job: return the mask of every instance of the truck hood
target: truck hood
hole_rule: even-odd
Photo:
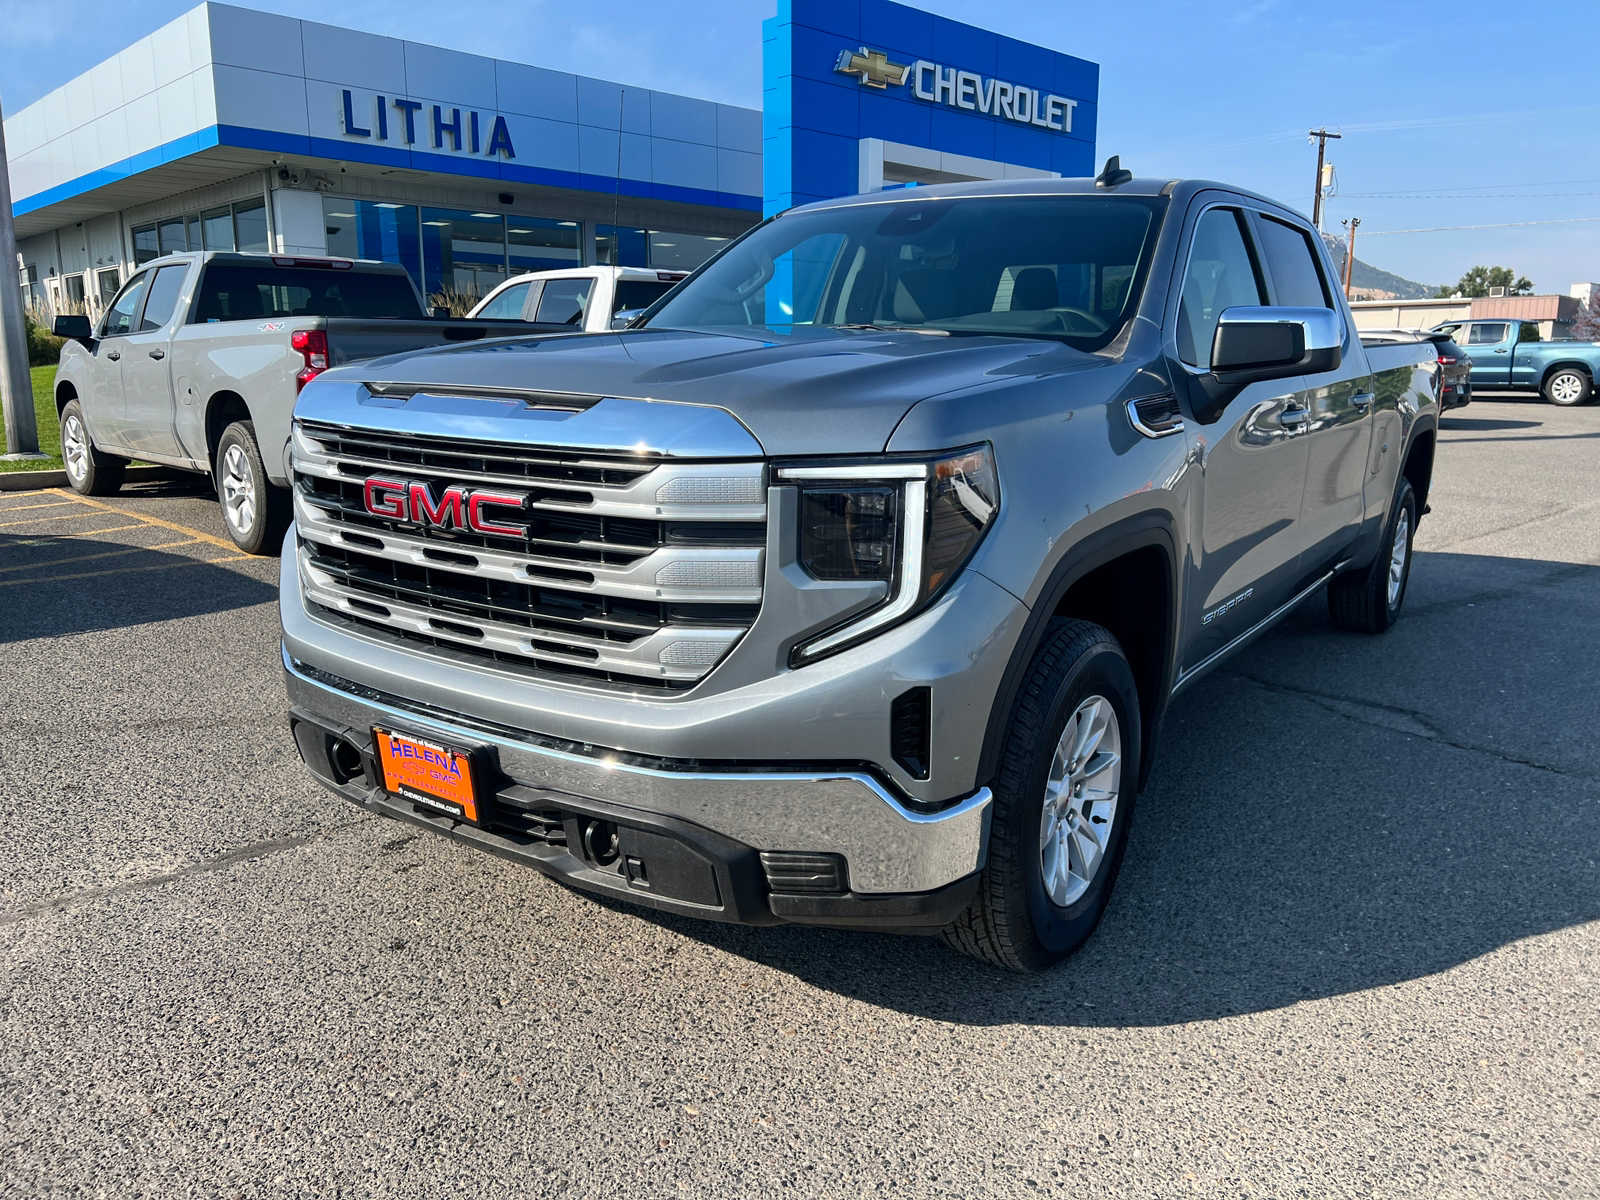
[[[1106,363],[1055,341],[979,336],[941,336],[902,332],[817,329],[774,330],[758,328],[747,331],[636,330],[627,332],[496,340],[393,356],[352,365],[330,374],[368,384],[415,385],[433,388],[518,389],[712,406],[729,412],[755,436],[768,455],[798,455],[881,450],[904,415],[919,401],[954,390],[1074,372]]]

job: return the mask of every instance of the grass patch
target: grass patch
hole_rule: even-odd
[[[59,423],[53,397],[53,385],[57,368],[53,366],[37,366],[30,369],[39,443],[40,449],[49,456],[47,460],[0,461],[0,471],[60,469],[62,464],[59,454]],[[3,425],[0,425],[0,455],[9,451],[5,441]]]

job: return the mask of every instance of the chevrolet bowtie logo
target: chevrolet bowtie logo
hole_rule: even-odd
[[[862,84],[883,90],[890,85],[900,86],[905,83],[910,65],[890,62],[885,53],[862,46],[858,51],[841,51],[835,67],[836,72],[856,76]]]

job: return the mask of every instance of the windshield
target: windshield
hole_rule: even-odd
[[[1130,317],[1164,199],[1138,196],[998,196],[863,203],[781,216],[739,241],[679,288],[647,319],[648,326],[704,329],[763,327],[907,328],[932,332],[1056,338],[1092,350],[1109,342]]]

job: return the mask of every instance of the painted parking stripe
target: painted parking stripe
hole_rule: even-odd
[[[160,550],[196,544],[195,539],[190,538],[148,546],[127,546],[119,549],[90,554],[78,555],[12,566],[0,567],[0,575],[20,571],[50,569],[64,565],[148,551]],[[142,526],[131,526],[128,528],[142,528]]]
[[[56,492],[82,505],[131,518],[145,524],[184,534],[232,553],[237,551],[237,547],[230,541],[191,527],[142,514],[138,512],[67,492]]]
[[[175,570],[196,566],[205,566],[249,559],[251,555],[237,554],[232,556],[206,560],[181,558],[174,562],[132,567],[112,568],[92,571],[27,577],[27,578],[0,580],[0,588],[36,583],[54,583],[160,570]]]
[[[0,506],[0,512],[12,512],[43,508],[62,507],[72,503],[67,500],[52,500],[45,503]]]
[[[23,525],[31,525],[62,520],[85,519],[95,519],[99,514],[85,513],[81,510],[76,510],[70,513],[19,519],[12,521],[0,522],[0,528],[5,528]],[[99,532],[92,530],[87,530],[82,532]]]

